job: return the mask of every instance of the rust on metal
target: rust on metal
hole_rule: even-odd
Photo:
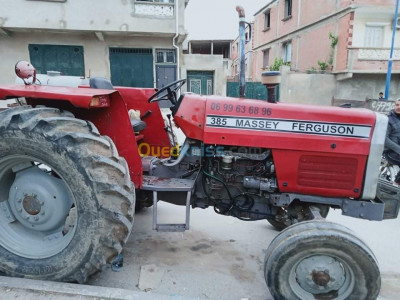
[[[312,275],[312,279],[314,282],[316,284],[320,286],[325,286],[329,283],[330,279],[330,278],[329,274],[323,271],[317,271],[313,270]]]
[[[243,7],[241,6],[236,6],[236,10],[238,13],[240,18],[244,18],[245,16],[245,12]]]
[[[41,209],[41,204],[39,200],[37,199],[36,195],[25,195],[24,199],[23,200],[23,207],[26,212],[31,215],[38,215]]]

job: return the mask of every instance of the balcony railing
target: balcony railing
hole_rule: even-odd
[[[371,48],[351,47],[348,49],[347,72],[364,73],[386,73],[387,71],[388,62],[390,53],[390,49],[386,48]],[[393,72],[400,73],[400,49],[394,49],[393,56]],[[343,71],[338,69],[337,69],[337,71]]]
[[[358,59],[361,60],[388,60],[390,55],[390,49],[374,48],[359,48],[358,55]],[[400,60],[400,49],[396,49],[393,53],[393,60]]]
[[[174,15],[174,5],[173,3],[169,3],[149,2],[135,1],[134,12],[137,15],[153,16],[158,17],[173,17]]]

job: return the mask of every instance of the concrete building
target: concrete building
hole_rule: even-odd
[[[102,76],[110,79],[114,85],[140,87],[161,87],[168,83],[177,79],[181,58],[181,45],[186,36],[184,25],[184,11],[189,0],[123,0],[115,1],[99,0],[95,1],[49,0],[0,0],[0,74],[0,84],[9,84],[15,82],[14,65],[18,60],[29,60],[37,69],[38,73],[45,74],[49,71],[60,71],[63,75],[84,76]]]
[[[306,0],[273,0],[255,14],[253,60],[253,81],[259,81],[262,72],[269,69],[274,63],[277,58],[290,65],[290,71],[285,73],[292,85],[284,86],[286,81],[282,82],[281,99],[287,99],[291,101],[307,102],[311,98],[320,100],[310,100],[328,105],[332,97],[347,99],[362,100],[366,98],[377,98],[380,91],[384,91],[390,47],[391,43],[393,21],[400,30],[400,22],[394,19],[394,13],[396,0],[329,0],[322,1]],[[398,30],[395,46],[391,87],[389,99],[400,97],[400,33]],[[306,73],[330,73],[318,82],[326,82],[327,89],[319,89],[322,94],[316,94],[316,90],[311,90],[307,93],[304,89],[313,89],[310,80],[311,76],[305,76]]]
[[[182,62],[182,78],[187,78],[187,91],[193,92],[198,94],[207,95],[214,94],[224,96],[226,95],[226,84],[227,78],[230,74],[231,58],[230,60],[231,54],[230,50],[231,40],[190,40],[184,43]]]

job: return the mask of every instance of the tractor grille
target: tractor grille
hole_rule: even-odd
[[[354,188],[355,181],[358,163],[356,159],[352,158],[348,158],[317,156],[302,156],[300,159],[298,173],[298,185],[310,187],[351,190]]]

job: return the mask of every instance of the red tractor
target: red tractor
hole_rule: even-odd
[[[35,70],[29,63],[19,62],[16,67],[17,74],[26,81],[26,85],[0,86],[0,99],[15,99],[20,105],[0,111],[0,271],[7,275],[36,279],[82,282],[111,261],[120,253],[132,229],[135,210],[153,205],[153,229],[161,231],[183,231],[188,229],[190,207],[206,208],[212,205],[216,213],[249,221],[265,219],[282,232],[270,244],[265,259],[265,279],[271,294],[277,299],[376,299],[380,289],[380,274],[376,259],[370,249],[344,226],[324,221],[330,207],[342,209],[344,215],[371,220],[379,220],[397,217],[399,206],[399,189],[378,178],[387,124],[387,117],[368,110],[298,105],[186,93],[178,97],[178,92],[185,80],[176,81],[159,90],[119,87],[114,87],[106,79],[92,78],[89,86],[74,87],[57,87],[35,84]],[[157,224],[157,202],[161,200],[186,207],[186,224]],[[170,100],[173,120],[187,137],[180,148],[174,140],[171,122],[164,122],[158,104],[160,100]],[[134,110],[141,118],[130,118],[128,112]]]

